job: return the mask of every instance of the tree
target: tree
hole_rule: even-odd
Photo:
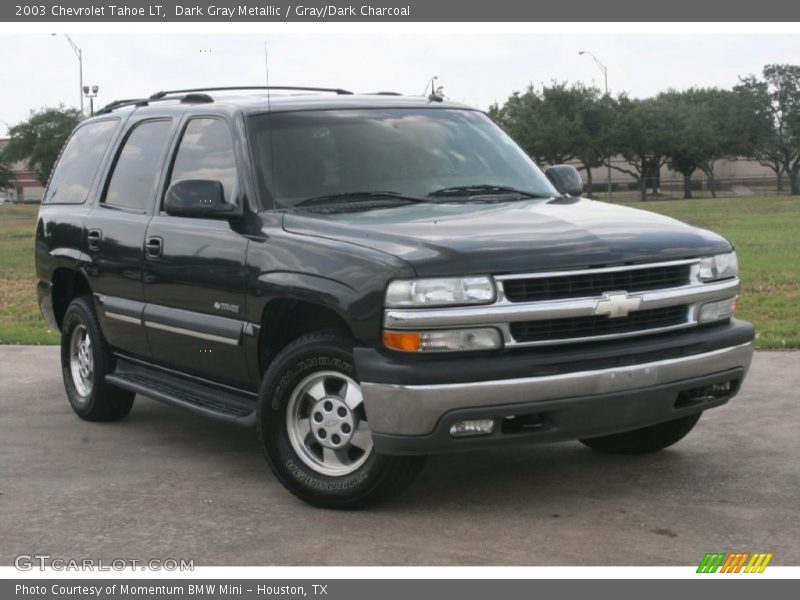
[[[612,143],[616,153],[621,154],[629,164],[629,168],[612,164],[614,169],[632,176],[637,181],[642,201],[647,200],[647,182],[651,181],[654,191],[658,189],[660,168],[666,162],[674,137],[673,125],[674,113],[669,103],[656,98],[642,100],[629,98],[623,95],[619,97],[612,130]]]
[[[606,165],[609,158],[613,153],[613,129],[615,114],[615,99],[609,95],[600,95],[599,89],[593,87],[585,88],[578,86],[573,86],[573,91],[580,98],[579,111],[579,117],[581,125],[581,134],[576,140],[577,151],[576,156],[582,165],[581,169],[586,171],[587,177],[587,191],[589,196],[593,196],[593,182],[592,169]]]
[[[35,172],[38,180],[44,184],[48,181],[53,166],[63,146],[74,128],[80,120],[80,111],[76,109],[67,109],[62,106],[56,108],[52,107],[43,108],[36,112],[31,111],[27,120],[20,122],[9,129],[9,142],[4,151],[5,158],[10,161],[25,161],[31,170]]]
[[[709,107],[702,102],[698,102],[686,92],[669,91],[658,95],[659,101],[667,104],[671,110],[671,136],[669,147],[666,151],[666,162],[669,167],[683,176],[684,198],[692,198],[691,176],[713,157],[716,145],[715,132],[711,122]]]
[[[556,84],[538,91],[531,84],[524,93],[515,92],[502,107],[493,106],[489,113],[497,120],[534,160],[541,163],[560,164],[574,159],[577,151],[576,138],[580,133],[580,123],[574,111],[574,100],[566,89],[566,84]]]
[[[800,65],[774,64],[763,67],[761,79],[754,75],[741,79],[741,84],[733,88],[753,112],[753,123],[762,123],[761,134],[751,156],[774,171],[780,180],[782,173],[786,173],[789,178],[791,195],[800,195]]]
[[[7,191],[11,183],[14,179],[14,176],[10,167],[10,166],[6,160],[4,155],[0,152],[0,190]]]
[[[684,198],[691,198],[691,175],[698,170],[702,171],[707,177],[712,196],[716,196],[714,165],[717,160],[729,156],[737,156],[748,153],[753,148],[752,120],[738,103],[737,95],[730,91],[714,88],[690,88],[684,91],[670,91],[659,94],[658,99],[669,104],[671,109],[672,133],[666,163],[674,170],[682,174],[684,179]]]
[[[502,107],[495,104],[489,110],[490,116],[508,131],[535,161],[552,165],[565,163],[578,159],[587,174],[589,193],[592,189],[592,168],[603,165],[610,150],[610,126],[612,115],[608,99],[602,99],[597,88],[577,84],[555,83],[537,90],[531,84],[524,93],[515,92]]]

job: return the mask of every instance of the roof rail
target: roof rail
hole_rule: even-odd
[[[95,114],[105,114],[122,107],[129,106],[146,106],[152,102],[171,100],[179,100],[185,103],[209,103],[215,100],[205,92],[247,90],[270,90],[329,92],[341,95],[352,95],[354,92],[338,88],[303,87],[295,86],[229,86],[224,87],[199,88],[176,90],[166,90],[157,92],[146,98],[140,98],[117,100],[111,102],[95,112]]]
[[[128,106],[146,106],[149,100],[145,98],[140,98],[138,99],[125,99],[112,101],[94,112],[94,115],[97,115],[109,113],[116,109]]]
[[[292,86],[226,86],[224,87],[213,87],[160,91],[153,94],[149,97],[152,100],[162,99],[166,96],[176,94],[185,94],[202,92],[225,91],[262,90],[297,91],[331,92],[340,95],[352,95],[353,92],[339,88],[306,87]]]
[[[157,98],[144,98],[115,100],[99,109],[93,114],[105,114],[126,106],[135,106],[140,107],[149,105],[150,103],[165,100],[178,100],[183,103],[208,103],[213,102],[213,98],[206,94],[193,93],[189,93],[181,96]]]

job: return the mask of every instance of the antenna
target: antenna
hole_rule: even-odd
[[[264,42],[265,66],[265,71],[267,91],[268,110],[271,112],[271,105],[269,83],[269,66],[268,47],[266,39]]]
[[[429,82],[426,83],[425,88],[422,93],[421,96],[425,96],[425,92],[427,91],[428,87],[429,85],[431,89],[431,93],[433,93],[435,88],[434,88],[436,80],[438,80],[438,76],[434,75]]]
[[[268,112],[271,114],[271,104],[269,84],[269,62],[267,41],[264,39],[265,67],[265,71],[267,91]],[[274,150],[273,135],[270,130],[269,135],[270,169],[271,181],[275,182]],[[277,204],[273,196],[273,209],[276,208]]]
[[[265,70],[266,80],[266,86],[269,86],[269,69],[268,52],[268,48],[266,40],[264,42]]]

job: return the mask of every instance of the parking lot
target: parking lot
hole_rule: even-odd
[[[84,423],[71,412],[63,393],[57,347],[1,346],[0,361],[0,564],[9,565],[17,554],[43,553],[62,558],[193,558],[196,565],[459,565],[696,565],[707,551],[773,551],[773,565],[800,565],[800,489],[800,352],[758,352],[742,393],[727,406],[710,411],[683,442],[659,454],[634,457],[601,456],[577,443],[504,448],[480,452],[432,457],[418,484],[393,502],[362,512],[333,512],[307,507],[284,490],[268,470],[252,431],[217,423],[139,396],[128,420],[107,424]]]

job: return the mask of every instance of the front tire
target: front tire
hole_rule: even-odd
[[[109,421],[120,420],[128,415],[133,405],[135,394],[112,386],[105,382],[105,376],[113,371],[115,363],[114,357],[103,336],[90,296],[82,296],[73,300],[66,310],[61,329],[61,353],[62,375],[69,402],[75,413],[84,420],[93,421]]]
[[[697,413],[666,422],[622,433],[599,437],[579,440],[585,445],[593,449],[604,453],[629,455],[649,453],[661,450],[678,442],[690,432],[699,420],[702,413]]]
[[[374,452],[362,395],[353,364],[352,345],[347,339],[328,333],[312,333],[297,339],[278,354],[267,371],[259,393],[257,423],[259,439],[270,467],[284,486],[297,497],[313,505],[326,508],[353,509],[365,507],[397,494],[412,483],[425,465],[425,457],[399,457],[383,455]]]

